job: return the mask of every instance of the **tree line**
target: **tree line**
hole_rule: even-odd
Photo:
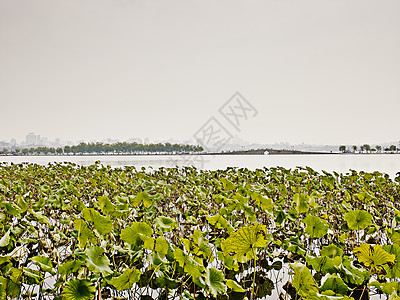
[[[179,154],[205,151],[202,146],[179,144],[164,143],[150,144],[146,144],[122,142],[111,144],[104,144],[99,142],[93,143],[85,143],[83,142],[77,145],[60,147],[43,147],[43,146],[31,148],[15,149],[11,150],[4,148],[0,153],[5,154],[9,153],[12,154],[71,154],[75,155],[78,154],[137,154],[160,153],[175,153]]]
[[[343,153],[354,153],[358,152],[365,153],[369,153],[380,152],[378,153],[387,152],[396,152],[400,150],[396,145],[392,145],[388,147],[382,147],[381,145],[377,145],[374,147],[368,144],[364,144],[364,145],[358,146],[354,145],[352,146],[347,146],[343,145],[339,146],[339,151]]]

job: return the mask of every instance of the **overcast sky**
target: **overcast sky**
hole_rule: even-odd
[[[252,142],[269,143],[281,141],[332,144],[374,143],[399,140],[400,100],[400,0],[329,0],[191,1],[81,0],[0,0],[0,141],[15,138],[21,143],[29,132],[66,140],[115,138],[124,140],[134,137],[157,139],[190,139],[212,116],[231,134]],[[239,126],[235,127],[218,111],[237,90],[253,108],[245,118],[243,114]]]

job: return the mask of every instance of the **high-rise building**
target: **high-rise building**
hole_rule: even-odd
[[[29,145],[36,145],[37,143],[37,135],[36,135],[33,133],[29,133],[26,137],[26,144]],[[39,138],[40,140],[40,135]]]

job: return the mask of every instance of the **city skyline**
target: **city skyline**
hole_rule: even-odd
[[[244,140],[237,136],[235,136],[230,142],[224,145],[224,147],[218,147],[209,149],[205,148],[206,151],[231,151],[257,149],[265,148],[276,149],[298,150],[303,151],[336,151],[341,148],[344,147],[345,151],[353,152],[354,150],[367,147],[375,151],[388,150],[391,146],[400,149],[400,141],[384,141],[380,143],[367,143],[359,144],[355,143],[345,144],[309,144],[303,143],[293,144],[289,142],[282,141],[278,143],[256,143]],[[77,145],[81,143],[92,144],[100,143],[103,144],[130,143],[147,144],[166,144],[164,143],[187,145],[202,145],[192,140],[187,140],[185,141],[172,139],[156,140],[151,140],[147,137],[143,138],[137,137],[133,137],[129,139],[123,140],[108,138],[100,140],[90,139],[92,140],[84,140],[66,141],[59,138],[52,140],[47,137],[30,132],[25,136],[25,140],[18,142],[14,137],[8,142],[0,138],[0,150],[5,149],[18,149],[43,147],[58,148],[68,146]]]

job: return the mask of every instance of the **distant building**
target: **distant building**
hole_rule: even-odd
[[[29,133],[26,137],[26,145],[35,145],[37,144],[37,140],[38,136],[33,133]],[[39,138],[40,140],[40,135]]]
[[[16,144],[16,139],[14,138],[12,138],[10,142],[10,145],[13,147],[15,147],[17,143]]]

